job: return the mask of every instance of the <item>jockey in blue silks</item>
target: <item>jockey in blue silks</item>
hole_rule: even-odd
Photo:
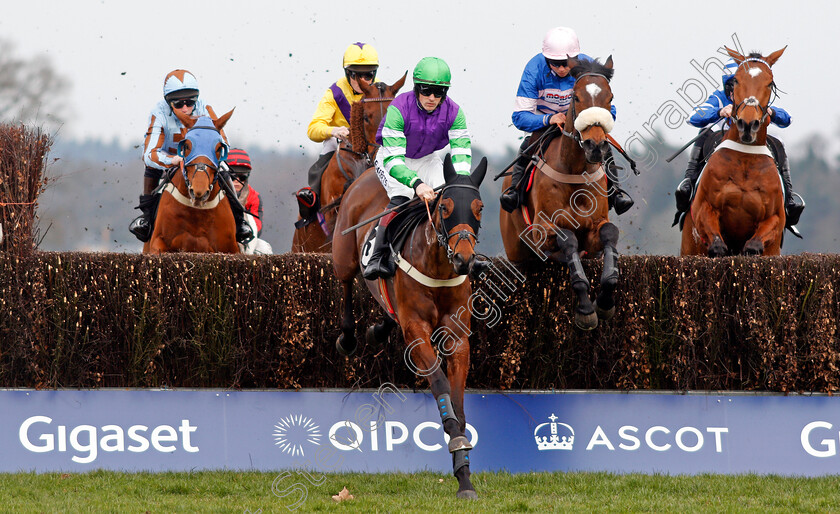
[[[562,128],[570,105],[576,79],[569,74],[578,61],[591,61],[592,58],[580,52],[578,37],[571,28],[557,27],[548,31],[543,40],[541,53],[534,56],[527,64],[521,77],[512,118],[513,123],[519,130],[532,133],[554,124]],[[524,171],[530,160],[530,155],[524,152],[531,142],[531,136],[526,136],[520,148],[519,157],[513,166],[511,187],[504,191],[500,199],[502,208],[510,213],[521,205],[524,193]],[[627,192],[618,187],[615,167],[610,149],[606,157],[609,197],[609,204],[619,215],[627,211],[635,203]],[[611,112],[615,120],[616,110],[611,105]]]
[[[704,103],[698,107],[687,123],[702,129],[712,124],[712,129],[701,133],[693,146],[684,179],[675,192],[675,197],[678,214],[688,211],[695,186],[706,159],[704,152],[704,146],[711,133],[725,132],[729,128],[733,107],[732,94],[734,87],[733,77],[739,65],[731,58],[725,65],[722,77],[723,90],[715,90]],[[791,227],[797,224],[805,205],[802,196],[792,190],[789,162],[783,143],[774,136],[767,134],[768,144],[774,152],[784,187],[785,199],[786,226]],[[767,107],[771,123],[781,128],[789,127],[792,117],[781,107]]]

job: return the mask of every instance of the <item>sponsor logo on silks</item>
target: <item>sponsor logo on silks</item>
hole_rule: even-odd
[[[558,418],[553,414],[547,418],[552,422],[539,424],[534,431],[535,440],[539,451],[554,450],[572,450],[575,436],[573,428],[569,424],[555,422]]]
[[[302,415],[289,415],[274,425],[275,429],[273,433],[275,444],[285,453],[295,456],[305,456],[304,449],[304,444],[312,444],[316,446],[320,446],[320,440],[322,436],[319,426],[314,423],[313,419]]]
[[[144,425],[133,425],[125,429],[118,425],[106,425],[99,427],[84,424],[73,427],[69,432],[66,425],[52,426],[52,417],[36,415],[24,420],[19,429],[19,440],[25,449],[34,453],[59,452],[68,452],[68,442],[71,449],[79,454],[72,456],[71,461],[83,464],[91,463],[97,459],[99,449],[105,452],[126,452],[143,453],[151,449],[164,453],[176,452],[178,443],[181,439],[181,450],[192,453],[199,452],[199,447],[191,445],[191,434],[197,430],[197,426],[191,426],[190,420],[184,418],[178,428],[165,424],[150,428]]]

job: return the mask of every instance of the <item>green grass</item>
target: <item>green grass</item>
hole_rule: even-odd
[[[638,511],[675,512],[825,512],[840,511],[840,476],[810,479],[747,475],[735,477],[715,475],[683,476],[614,475],[603,473],[539,473],[533,474],[475,473],[473,482],[479,494],[479,501],[467,502],[455,499],[456,481],[452,476],[426,472],[415,474],[330,474],[320,486],[311,485],[302,475],[294,474],[280,482],[279,491],[297,482],[306,484],[307,496],[296,512],[443,512],[570,512]],[[296,495],[279,498],[271,492],[277,473],[233,472],[160,473],[120,473],[98,471],[85,474],[0,474],[0,512],[237,512],[289,512],[285,505],[295,502]],[[346,486],[355,499],[338,504],[330,498]]]

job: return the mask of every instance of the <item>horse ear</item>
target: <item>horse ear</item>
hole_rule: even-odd
[[[399,91],[404,84],[406,80],[407,76],[407,70],[402,77],[391,86],[394,95]]]
[[[479,187],[483,181],[485,177],[487,169],[488,162],[486,157],[482,157],[477,167],[471,172],[470,179],[473,185]]]
[[[451,154],[447,153],[443,160],[443,170],[445,183],[449,184],[452,183],[457,176],[457,172],[455,171],[454,166],[451,159]]]
[[[771,67],[775,64],[775,62],[779,59],[786,49],[787,45],[785,47],[775,52],[774,52],[767,57],[765,59]]]
[[[739,65],[744,61],[745,57],[741,54],[740,53],[725,46],[724,47],[727,52]]]
[[[610,55],[607,59],[604,65],[604,67],[608,68],[609,69],[613,69],[613,64],[612,55]]]
[[[198,118],[183,113],[177,109],[173,109],[173,112],[177,118],[181,121],[184,126],[188,129],[192,128],[196,122]]]
[[[221,131],[232,115],[235,109],[235,108],[212,121],[214,125],[217,130]]]
[[[370,98],[378,96],[377,91],[378,93],[377,87],[372,83],[367,85],[362,81],[358,81],[358,84],[364,97]]]

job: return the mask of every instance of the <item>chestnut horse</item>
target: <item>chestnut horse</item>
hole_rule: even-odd
[[[188,129],[186,138],[179,143],[179,154],[183,159],[180,170],[174,172],[170,182],[166,183],[157,208],[156,219],[150,240],[144,244],[143,253],[186,252],[212,252],[239,253],[234,219],[227,197],[222,193],[217,172],[219,164],[227,156],[227,146],[220,132],[231,116],[233,110],[214,120],[206,116],[195,118],[183,115],[175,109],[175,114]]]
[[[508,259],[514,262],[523,262],[537,256],[544,262],[548,257],[569,267],[571,286],[578,298],[574,322],[580,329],[589,330],[597,328],[599,318],[607,320],[614,316],[614,294],[618,279],[617,258],[618,228],[609,221],[606,179],[602,161],[606,158],[609,143],[607,136],[614,123],[610,110],[613,97],[609,82],[613,74],[613,63],[611,55],[603,66],[596,61],[578,63],[570,72],[576,79],[572,101],[566,116],[564,128],[555,138],[547,138],[558,130],[552,127],[544,132],[537,151],[537,162],[532,184],[520,208],[509,213],[501,209],[500,222],[503,241]],[[592,258],[602,252],[604,264],[600,282],[601,290],[595,305],[590,299],[590,285],[581,265],[581,253]],[[503,190],[511,184],[510,176],[505,179]],[[532,134],[535,141],[539,134]]]
[[[372,166],[378,147],[375,141],[376,132],[388,106],[405,82],[406,73],[402,78],[390,85],[380,82],[369,85],[359,82],[365,97],[351,106],[349,141],[343,141],[329,163],[322,176],[320,196],[322,206],[318,223],[310,223],[294,231],[291,251],[295,253],[308,252],[329,253],[338,209],[342,196],[351,183],[366,170]]]
[[[768,111],[775,88],[771,67],[785,51],[785,47],[764,58],[759,52],[745,56],[726,47],[727,52],[739,65],[734,77],[732,123],[720,144],[709,159],[700,177],[692,203],[682,231],[681,255],[706,255],[713,257],[738,254],[753,255],[779,255],[786,221],[784,206],[784,189],[773,157],[767,146],[767,129],[770,119]]]
[[[431,206],[429,220],[421,222],[407,238],[397,257],[399,268],[393,278],[366,282],[369,289],[388,314],[383,322],[367,329],[367,344],[385,340],[391,328],[399,322],[406,344],[405,359],[412,371],[427,379],[439,410],[444,430],[449,437],[448,448],[453,457],[453,472],[459,483],[458,498],[477,498],[471,483],[468,452],[473,447],[465,436],[466,424],[463,402],[469,363],[470,306],[471,282],[467,276],[475,261],[475,247],[483,206],[478,189],[485,175],[487,163],[485,158],[469,176],[456,174],[448,154],[444,160],[445,185]],[[343,284],[344,312],[341,326],[342,332],[335,344],[339,352],[350,356],[356,349],[353,284],[364,262],[362,248],[369,239],[371,228],[352,230],[342,234],[344,230],[381,213],[390,200],[373,170],[368,170],[347,189],[336,223],[333,250],[334,271]],[[442,360],[433,347],[437,343],[439,353],[446,358],[446,374],[441,368]]]

